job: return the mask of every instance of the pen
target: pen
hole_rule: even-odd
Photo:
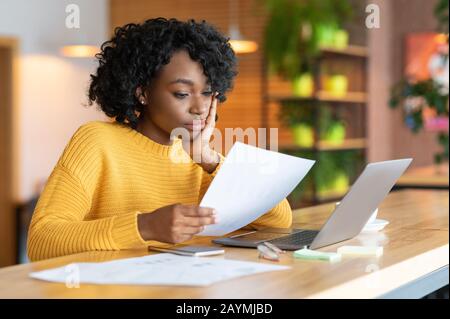
[[[229,237],[230,238],[234,238],[250,234],[257,232],[255,231],[257,230],[253,231],[252,231],[241,234],[234,235]]]
[[[267,246],[261,244],[257,246],[257,248],[260,254],[259,255],[260,258],[262,258],[274,261],[279,261],[279,255],[274,251],[267,247]]]
[[[273,244],[269,242],[264,242],[263,244],[265,245],[277,253],[286,253],[284,252],[286,251],[282,250]]]

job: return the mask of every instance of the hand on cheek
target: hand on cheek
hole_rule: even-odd
[[[215,128],[215,122],[217,111],[217,97],[219,93],[216,92],[212,97],[208,117],[206,118],[205,127],[197,134],[193,136],[192,145],[194,150],[190,153],[192,159],[199,164],[206,170],[209,171],[213,170],[217,165],[220,158],[217,152],[213,151],[210,147],[209,143]],[[199,145],[196,143],[202,143]]]

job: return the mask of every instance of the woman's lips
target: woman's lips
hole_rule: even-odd
[[[189,130],[200,130],[204,128],[206,123],[206,121],[204,120],[194,120],[193,122],[182,125]]]

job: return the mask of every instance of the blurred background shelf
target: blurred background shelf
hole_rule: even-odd
[[[341,49],[330,47],[322,47],[321,49],[322,57],[328,55],[340,55],[344,56],[353,57],[366,58],[368,55],[368,49],[366,46],[354,45],[349,45],[347,48]]]
[[[316,100],[326,102],[330,102],[353,103],[367,103],[367,94],[364,92],[348,92],[343,96],[336,96],[329,92],[323,91],[318,91],[314,96],[308,97],[301,97],[287,94],[283,95],[275,95],[269,96],[269,100],[273,102],[287,102],[304,101],[308,101]]]
[[[321,194],[317,195],[316,201],[320,203],[323,202],[339,201],[344,197],[348,190],[348,187],[345,191],[335,192],[329,192],[325,194]]]
[[[287,198],[293,208],[304,207],[326,202],[339,201],[345,194],[365,166],[368,144],[366,137],[368,92],[367,84],[368,48],[363,45],[349,45],[344,48],[323,47],[311,66],[312,71],[309,78],[300,76],[299,80],[286,80],[276,74],[270,74],[267,66],[265,76],[263,104],[263,122],[266,127],[279,127],[279,151],[287,154],[316,160],[316,163],[309,174]]]
[[[428,166],[412,168],[408,169],[399,179],[396,184],[395,188],[398,189],[406,188],[429,189],[438,189],[449,190],[449,165],[448,161],[443,163],[438,165],[436,164]]]
[[[336,102],[358,103],[366,103],[367,101],[367,94],[364,92],[347,92],[345,96],[336,96],[331,93],[324,91],[319,91],[317,94],[317,98],[319,101]]]
[[[315,145],[311,147],[307,147],[301,146],[294,144],[285,144],[279,146],[279,150],[286,151],[304,150],[308,151],[312,150],[325,151],[353,150],[365,149],[367,145],[366,139],[362,138],[357,138],[353,139],[346,139],[339,143],[336,143],[328,141],[318,141]]]

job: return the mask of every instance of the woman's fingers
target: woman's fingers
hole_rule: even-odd
[[[207,145],[208,145],[215,127],[215,123],[217,104],[217,99],[218,93],[216,93],[213,97],[208,117],[207,117],[204,129],[203,128],[201,136],[202,138],[202,144]]]
[[[190,206],[184,206],[183,212],[183,217],[180,221],[184,226],[189,227],[202,227],[208,225],[217,223],[218,221],[217,217],[213,208],[196,206],[192,205]]]
[[[172,243],[175,244],[182,243],[187,241],[193,238],[194,234],[187,233],[185,234],[181,233],[175,238],[177,239],[172,240]]]
[[[184,235],[194,235],[199,233],[204,230],[204,226],[184,226],[182,229],[181,233]]]
[[[207,207],[202,207],[194,205],[184,205],[182,208],[182,214],[186,217],[207,217],[214,216],[215,212],[213,208]]]
[[[217,105],[217,97],[219,93],[217,92],[216,92],[213,97],[209,114],[207,118],[207,121],[206,126],[211,126],[211,124],[215,122],[216,113]]]
[[[185,217],[184,220],[184,224],[188,226],[198,227],[208,225],[217,223],[217,217],[213,216],[210,216],[206,217]]]

